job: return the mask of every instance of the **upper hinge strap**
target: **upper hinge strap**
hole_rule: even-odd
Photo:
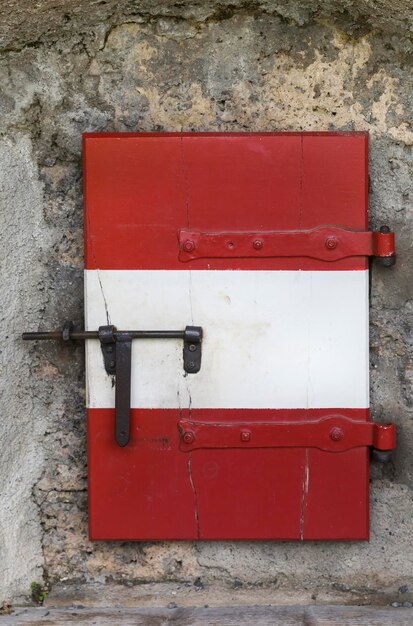
[[[387,260],[386,266],[392,264],[395,258],[395,248],[394,233],[384,226],[380,231],[355,231],[333,226],[321,226],[310,230],[246,232],[207,232],[182,229],[178,232],[179,244],[179,261],[186,262],[202,258],[232,258],[307,257],[323,261],[335,261],[350,257],[374,256]]]

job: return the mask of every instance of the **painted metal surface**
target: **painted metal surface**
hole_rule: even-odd
[[[181,443],[180,450],[187,452],[198,449],[227,448],[289,448],[294,447],[315,448],[329,452],[342,452],[354,448],[366,446],[373,446],[377,449],[384,450],[390,450],[394,448],[395,442],[395,426],[391,424],[383,425],[370,422],[361,422],[342,415],[332,415],[313,421],[308,420],[301,422],[283,422],[279,421],[270,423],[260,422],[252,424],[248,422],[229,423],[225,422],[212,423],[187,420],[179,420],[178,425]]]
[[[101,271],[87,270],[85,276],[87,310],[86,317],[87,328],[94,329],[105,319],[107,305],[112,320],[121,328],[177,328],[187,321],[202,325],[204,332],[202,369],[197,376],[187,377],[181,366],[182,341],[155,340],[134,344],[132,359],[132,407],[153,408],[224,408],[368,408],[368,274],[366,270],[333,272],[315,271],[298,272],[288,271],[188,271],[186,262],[183,270]],[[106,375],[98,342],[87,342],[88,407],[114,408],[115,395],[111,379]]]
[[[329,226],[324,226],[310,230],[286,231],[269,231],[248,233],[240,232],[224,232],[214,233],[185,230],[179,230],[179,259],[184,262],[201,258],[243,258],[252,257],[256,258],[277,257],[307,257],[329,262],[350,257],[364,256],[393,257],[395,253],[394,234],[389,232],[355,231]]]
[[[133,349],[130,440],[125,448],[118,447],[113,439],[114,393],[104,367],[98,341],[87,342],[87,373],[90,537],[99,539],[368,539],[368,436],[359,446],[335,452],[313,447],[256,447],[243,437],[286,422],[297,424],[343,415],[371,434],[368,405],[368,281],[366,256],[352,256],[327,262],[319,258],[270,256],[221,257],[181,260],[177,238],[179,231],[218,232],[308,231],[329,223],[339,229],[367,230],[367,137],[364,133],[284,134],[156,134],[84,135],[85,205],[86,329],[112,323],[125,328],[180,328],[189,323],[204,327],[202,370],[193,377],[184,376],[176,355],[180,342],[141,342]],[[181,449],[196,444],[196,430],[209,423],[215,432],[238,430],[236,447]],[[183,444],[183,424],[194,423],[192,436]],[[330,442],[338,447],[342,445],[339,431]]]

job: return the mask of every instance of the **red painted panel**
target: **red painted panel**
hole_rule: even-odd
[[[303,207],[300,222],[300,229],[313,228],[323,224],[331,224],[332,206],[339,216],[342,227],[363,230],[367,229],[368,225],[366,209],[368,200],[368,134],[343,134],[339,139],[321,135],[303,134],[303,172],[302,199]]]
[[[305,498],[303,529],[303,539],[308,541],[322,538],[328,540],[341,539],[364,540],[369,538],[369,453],[368,448],[357,448],[347,452],[339,453],[322,452],[316,449],[308,449],[308,481]]]
[[[367,205],[367,135],[363,133],[337,134],[254,133],[202,134],[90,134],[84,134],[84,192],[86,212],[85,265],[87,269],[306,269],[340,270],[366,268],[365,258],[342,259],[328,264],[309,258],[223,259],[199,259],[183,264],[178,259],[177,231],[182,228],[213,231],[228,230],[293,230],[326,224],[365,230]]]
[[[159,135],[130,138],[123,134],[108,140],[105,135],[93,136],[84,135],[84,158],[85,250],[85,269],[161,269],[172,268],[178,265],[176,247],[176,231],[179,224],[187,224],[187,216],[182,175],[181,152],[181,143],[178,137],[168,138]]]
[[[196,450],[188,453],[179,451],[178,421],[183,417],[189,418],[189,411],[132,409],[131,442],[121,449],[114,440],[114,409],[88,409],[89,501],[91,539],[301,539],[348,539],[367,538],[366,526],[368,517],[368,468],[366,447],[341,453],[331,453],[305,448],[285,449],[281,448],[265,449]],[[190,414],[201,422],[233,421],[297,421],[314,420],[340,410],[354,419],[368,420],[368,410],[321,409],[305,410],[236,410],[200,409]]]
[[[178,411],[133,410],[131,417],[131,441],[124,449],[116,444],[114,436],[114,409],[88,409],[89,515],[89,531],[91,539],[184,539],[196,537],[193,491],[189,480],[186,455],[178,454],[179,434],[176,425]]]
[[[279,449],[221,450],[199,450],[191,453],[191,471],[193,483],[196,488],[197,500],[198,539],[300,539],[301,500],[298,496],[301,492],[305,462],[305,449]]]

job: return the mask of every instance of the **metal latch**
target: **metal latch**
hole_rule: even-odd
[[[183,330],[160,330],[120,331],[113,325],[102,326],[96,331],[76,331],[72,322],[66,322],[61,331],[29,332],[23,333],[22,338],[26,340],[62,340],[67,343],[73,340],[80,340],[99,339],[103,356],[105,369],[108,374],[116,377],[115,400],[115,439],[119,446],[124,447],[128,443],[130,436],[131,374],[132,339],[183,339],[183,369],[189,374],[200,372],[201,364],[202,328],[195,326],[188,326]]]

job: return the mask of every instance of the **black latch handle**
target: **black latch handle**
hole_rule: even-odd
[[[27,332],[22,335],[23,340],[62,340],[66,343],[75,340],[99,339],[103,355],[105,369],[108,374],[116,377],[115,399],[115,439],[119,446],[124,447],[128,443],[130,436],[131,383],[131,367],[132,339],[183,339],[183,365],[186,373],[193,374],[200,371],[201,363],[202,327],[188,326],[183,330],[155,330],[119,331],[114,325],[101,326],[98,331],[75,331],[72,322],[66,322],[61,331],[35,332]]]
[[[130,432],[131,388],[131,365],[132,339],[128,337],[122,337],[116,341],[116,376],[115,399],[115,439],[119,446],[124,447],[129,442]]]

